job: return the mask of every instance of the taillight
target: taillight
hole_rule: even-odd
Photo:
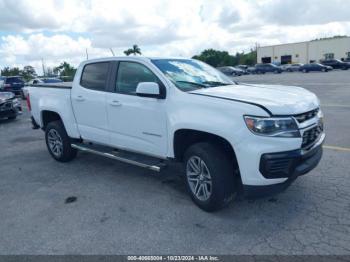
[[[27,105],[30,112],[31,110],[30,96],[28,92],[26,99],[27,103]]]

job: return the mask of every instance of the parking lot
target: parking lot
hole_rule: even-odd
[[[160,174],[93,155],[80,153],[77,159],[69,163],[59,163],[53,160],[47,151],[42,130],[32,130],[27,109],[16,121],[0,120],[0,146],[1,150],[0,165],[0,254],[217,254],[350,254],[350,83],[350,70],[325,73],[290,73],[241,76],[233,79],[239,82],[277,84],[301,86],[317,94],[321,101],[322,109],[325,115],[326,139],[323,158],[319,166],[310,173],[297,179],[286,191],[276,196],[253,200],[239,199],[223,210],[215,213],[206,213],[195,206],[186,192],[177,165],[171,166]]]

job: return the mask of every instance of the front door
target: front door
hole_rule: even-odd
[[[85,65],[82,72],[82,76],[79,82],[75,84],[71,94],[71,99],[74,113],[80,134],[83,139],[104,144],[109,144],[109,137],[107,116],[106,103],[106,93],[110,63],[108,62],[100,62]]]
[[[166,156],[167,146],[167,122],[165,105],[166,99],[161,99],[142,97],[136,95],[136,88],[139,82],[156,82],[160,85],[163,85],[158,78],[149,68],[142,64],[135,62],[121,61],[117,67],[115,88],[114,93],[109,93],[107,99],[107,107],[111,144],[116,147],[138,152],[144,152],[156,156],[162,157]]]

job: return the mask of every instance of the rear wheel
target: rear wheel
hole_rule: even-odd
[[[184,165],[186,177],[186,185],[193,201],[202,209],[209,212],[221,209],[229,203],[235,196],[237,185],[235,185],[234,167],[233,163],[221,148],[215,145],[208,143],[202,142],[193,145],[186,151],[184,159]]]
[[[62,162],[66,162],[70,161],[75,158],[77,154],[77,150],[71,147],[71,142],[62,122],[60,121],[53,121],[48,124],[45,130],[45,136],[47,147],[52,157],[56,160]]]

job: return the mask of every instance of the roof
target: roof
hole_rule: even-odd
[[[191,58],[177,57],[154,57],[136,56],[114,56],[110,57],[105,57],[93,59],[91,59],[83,61],[83,63],[99,62],[106,61],[121,60],[125,59],[133,61],[146,61],[164,59],[189,59]]]
[[[314,40],[304,41],[298,42],[286,43],[271,45],[262,46],[258,47],[258,49],[261,48],[269,47],[280,46],[287,45],[300,44],[313,42],[322,41],[328,41],[337,40],[346,39],[350,39],[350,35],[349,37],[333,38],[318,39]]]

